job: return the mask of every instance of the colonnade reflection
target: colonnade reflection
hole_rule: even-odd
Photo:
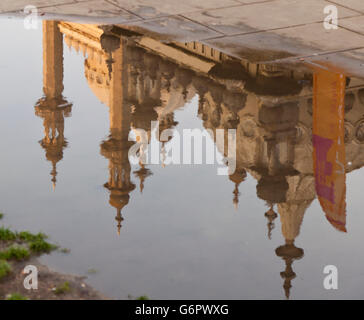
[[[285,294],[288,299],[294,277],[293,262],[303,257],[304,250],[295,246],[305,212],[317,196],[328,220],[337,230],[346,231],[345,186],[345,174],[364,165],[364,81],[346,78],[339,73],[322,69],[312,72],[286,69],[277,66],[255,65],[245,61],[238,61],[199,44],[168,44],[163,54],[145,44],[137,45],[116,27],[45,21],[43,25],[44,95],[36,104],[36,114],[44,119],[45,136],[40,142],[46,153],[46,159],[52,162],[52,183],[56,182],[56,163],[62,159],[67,140],[64,136],[64,117],[70,115],[72,104],[67,102],[63,96],[63,38],[68,46],[85,55],[85,76],[92,91],[100,101],[109,107],[110,125],[110,134],[107,140],[102,141],[100,153],[109,161],[109,177],[104,186],[109,192],[109,202],[116,210],[117,229],[119,233],[122,225],[122,212],[131,200],[131,192],[137,187],[132,181],[132,175],[139,180],[139,189],[143,192],[145,180],[153,174],[150,168],[140,163],[140,168],[132,172],[128,157],[128,151],[135,142],[127,141],[131,130],[141,139],[138,129],[146,130],[148,143],[152,140],[151,121],[159,121],[160,129],[173,128],[178,124],[174,119],[174,111],[181,108],[197,94],[199,98],[198,113],[205,129],[237,129],[237,169],[229,178],[232,182],[232,201],[235,207],[239,206],[239,185],[243,184],[248,172],[257,182],[256,195],[266,202],[268,209],[264,214],[267,218],[268,239],[272,234],[276,217],[280,217],[285,243],[276,249],[276,255],[284,260],[285,268],[281,273]],[[227,144],[221,145],[215,140],[218,150],[227,157]],[[209,72],[201,73],[201,64],[204,68],[207,60],[213,63]],[[181,61],[181,53],[185,58],[189,53],[193,59]],[[205,52],[211,52],[210,59]]]

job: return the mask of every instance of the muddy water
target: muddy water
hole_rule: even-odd
[[[53,241],[71,250],[69,254],[57,252],[43,258],[43,262],[58,271],[87,276],[90,284],[110,297],[126,299],[130,296],[146,295],[155,299],[270,299],[363,298],[364,276],[364,258],[361,252],[364,225],[362,187],[364,156],[363,132],[364,106],[364,81],[339,73],[331,66],[313,70],[258,66],[235,60],[198,44],[176,44],[163,48],[146,39],[126,39],[118,29],[103,31],[94,26],[48,22],[36,30],[25,30],[22,21],[2,19],[0,23],[2,38],[0,69],[1,106],[0,133],[1,166],[0,207],[5,214],[4,223],[14,228],[46,232]],[[228,157],[227,148],[210,135],[206,140],[216,143],[217,153],[215,164],[164,164],[162,159],[176,140],[183,136],[183,129],[236,129],[236,172],[230,175],[217,175],[222,159]],[[158,143],[161,138],[151,127],[151,121],[159,121],[160,129],[173,129],[173,137],[163,144],[159,164],[142,165],[128,160],[128,151],[134,139],[144,130],[147,144]],[[339,290],[326,290],[323,285],[325,265],[335,265],[339,273]]]

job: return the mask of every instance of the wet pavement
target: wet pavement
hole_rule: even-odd
[[[279,63],[290,63],[294,64],[303,60],[314,64],[332,62],[359,77],[364,76],[363,56],[364,52],[364,8],[362,0],[338,1],[310,0],[301,1],[297,0],[236,0],[220,1],[210,0],[196,3],[196,1],[162,1],[140,0],[136,1],[120,0],[89,1],[53,0],[34,0],[31,5],[36,6],[39,17],[46,19],[54,19],[87,22],[121,24],[126,28],[165,41],[177,41],[184,42],[197,41],[234,57],[248,59],[252,62]],[[0,6],[0,13],[7,16],[27,16],[23,10],[30,2],[22,0],[15,1],[3,1]],[[324,9],[329,6],[335,6],[338,14],[338,28],[326,30],[323,23],[329,14]]]
[[[240,59],[202,41],[181,41],[177,34],[175,41],[157,41],[153,34],[124,26],[88,24],[65,21],[44,21],[38,30],[25,30],[22,20],[1,19],[1,27],[5,32],[1,63],[2,113],[0,128],[2,157],[0,194],[2,211],[6,213],[4,222],[16,228],[45,232],[55,241],[71,249],[70,254],[53,253],[41,260],[58,271],[89,276],[88,282],[107,296],[124,299],[145,294],[154,299],[271,299],[362,298],[364,257],[360,254],[363,224],[361,186],[364,161],[364,81],[353,72],[333,63],[299,61],[299,65],[254,63],[250,57],[256,56],[254,49],[241,50]],[[182,135],[183,129],[211,130],[206,140],[216,146],[218,163],[196,165],[168,164],[167,158],[173,151],[172,146]],[[228,137],[217,139],[217,129],[236,130],[236,170],[231,175],[217,175],[217,169],[229,161]],[[130,161],[128,150],[142,140],[147,149],[138,148],[138,156],[145,154],[154,143],[158,144],[159,165]],[[336,265],[340,273],[340,290],[326,290],[323,286],[325,265]],[[150,10],[127,8],[132,13],[149,20]],[[288,59],[274,51],[263,51],[264,58]],[[182,14],[162,7],[158,13]],[[162,137],[163,129],[171,129],[168,140]],[[153,130],[151,121],[159,121],[159,131]],[[306,54],[302,46],[296,54]]]

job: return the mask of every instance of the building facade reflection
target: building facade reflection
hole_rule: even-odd
[[[235,173],[229,176],[232,186],[232,203],[238,209],[240,189],[248,174],[257,181],[256,190],[257,196],[267,204],[268,209],[264,214],[267,219],[268,239],[272,236],[275,220],[279,215],[284,243],[275,250],[276,255],[284,260],[285,268],[281,273],[285,295],[289,299],[292,280],[296,277],[292,263],[304,256],[304,250],[295,245],[307,209],[318,194],[323,210],[331,223],[340,230],[345,230],[345,174],[364,165],[364,83],[356,79],[347,82],[335,73],[316,71],[314,77],[310,71],[287,70],[278,66],[259,65],[234,59],[205,46],[194,43],[161,44],[157,48],[153,41],[144,37],[134,43],[115,26],[102,27],[64,22],[60,22],[59,28],[68,46],[85,55],[85,76],[90,88],[100,101],[109,107],[110,129],[109,138],[101,143],[101,154],[109,161],[109,177],[105,187],[110,191],[109,202],[116,210],[117,229],[119,233],[123,218],[121,212],[130,200],[132,192],[136,187],[132,179],[132,170],[128,157],[128,149],[135,143],[128,140],[131,131],[137,139],[144,139],[150,144],[152,137],[151,121],[160,121],[159,133],[178,124],[174,119],[174,112],[183,106],[197,94],[199,99],[198,112],[204,127],[214,132],[218,129],[237,129],[237,167]],[[45,39],[52,36],[49,41],[51,50],[45,45],[45,97],[36,107],[37,113],[45,119],[46,134],[44,147],[55,160],[62,158],[62,151],[67,143],[63,136],[64,118],[72,109],[62,97],[63,70],[55,65],[62,65],[62,37],[54,29],[55,24],[44,22]],[[331,127],[338,128],[336,135],[329,137],[338,144],[330,156],[331,172],[338,172],[337,159],[344,165],[342,177],[326,174],[331,178],[324,182],[334,187],[337,206],[331,207],[321,201],[318,184],[320,178],[328,171],[316,161],[322,146],[314,136],[323,136],[323,132],[332,132]],[[152,170],[141,163],[133,173],[139,181],[140,192],[144,189],[148,177],[152,176]],[[330,119],[330,123],[325,122],[325,108],[340,109],[344,104],[345,94],[345,104],[340,117]],[[53,150],[49,145],[53,138],[47,128],[57,129],[60,138],[55,140]],[[218,151],[227,158],[227,134],[223,147],[215,140]],[[340,86],[330,89],[331,96],[326,94],[331,80],[338,77]],[[42,103],[54,113],[40,112]],[[140,128],[147,132],[146,138],[140,132]],[[146,150],[140,149],[139,154],[144,154]],[[333,104],[330,97],[337,97]],[[155,139],[162,140],[159,134]]]

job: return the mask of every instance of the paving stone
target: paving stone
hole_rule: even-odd
[[[265,61],[272,61],[300,55],[310,55],[315,53],[315,50],[299,45],[294,41],[290,39],[285,39],[273,33],[267,32],[259,32],[261,33],[248,34],[236,36],[228,36],[212,39],[202,40],[203,43],[234,57],[247,59],[252,62],[257,63]]]
[[[351,56],[361,60],[361,66],[363,69],[364,71],[364,47],[363,49],[355,50],[348,52],[347,54]]]
[[[339,25],[346,28],[351,30],[357,32],[364,34],[364,16],[358,16],[360,17],[356,17],[345,19],[343,19],[339,21]]]
[[[220,31],[228,35],[250,32],[256,30],[266,30],[278,28],[286,28],[292,26],[303,24],[308,24],[325,20],[324,7],[331,3],[323,0],[277,0],[275,1],[245,5],[239,7],[218,9],[186,14],[184,16],[203,24],[211,26],[216,30]],[[339,18],[349,17],[358,15],[359,13],[340,7]]]
[[[221,34],[210,29],[202,25],[192,22],[189,20],[182,17],[176,16],[170,16],[151,20],[132,23],[126,25],[127,28],[144,34],[153,36],[158,38],[162,40],[181,41],[181,42],[198,41],[201,39],[213,37],[220,36]]]
[[[76,1],[74,0],[1,0],[0,3],[0,12],[9,12],[17,10],[17,11],[22,10],[27,6],[32,5],[37,7],[41,7],[48,6],[65,4],[70,3],[76,3]]]
[[[322,51],[333,51],[346,50],[359,47],[364,46],[364,35],[360,35],[354,32],[341,28],[328,30],[324,28],[322,22],[308,25],[291,28],[276,30],[274,32],[275,34],[295,40],[303,45],[304,45],[319,49]]]
[[[180,1],[162,0],[109,0],[109,1],[118,5],[144,18],[153,18],[161,16],[178,14],[209,9],[212,8],[219,8],[237,5],[242,4],[238,1],[234,0],[209,0],[205,1],[187,0]]]
[[[329,67],[333,71],[340,72],[352,77],[364,78],[364,49],[360,49],[358,50],[353,50],[337,53],[339,52],[315,56],[311,56],[303,58],[297,59],[292,58],[288,59],[284,59],[279,63],[288,64],[293,64],[299,62],[300,64],[304,63],[305,65],[310,66],[314,68],[317,65]]]
[[[285,60],[305,56],[312,56],[308,59],[324,59],[332,62],[339,58],[345,64],[351,59],[356,61],[354,65],[358,67],[358,61],[364,61],[363,51],[359,50],[364,44],[364,0],[208,0],[201,1],[191,0],[64,0],[0,0],[0,12],[19,12],[30,3],[38,7],[40,12],[45,14],[42,18],[69,19],[78,22],[85,22],[80,17],[85,17],[95,23],[110,23],[121,24],[128,28],[163,40],[184,42],[199,41],[234,56],[248,59],[253,62]],[[335,4],[339,10],[339,25],[343,27],[336,30],[326,30],[321,22],[325,19],[324,7]],[[361,67],[357,69],[361,72]]]
[[[140,20],[139,16],[134,15],[123,9],[122,9],[115,5],[107,2],[104,0],[95,0],[91,1],[56,6],[48,7],[40,9],[40,12],[47,13],[58,14],[83,16],[103,18],[102,17],[110,18],[108,17],[118,17],[120,22],[125,21],[136,20]]]
[[[333,0],[329,2],[331,2],[334,4],[338,4],[354,10],[360,11],[360,12],[364,13],[364,1],[362,0]]]
[[[336,30],[326,30],[321,22],[307,25],[258,33],[224,37],[214,39],[204,40],[203,42],[216,48],[240,58],[246,58],[254,62],[271,61],[290,57],[312,55],[320,53],[346,50],[359,48],[361,45],[364,46],[364,37],[356,33],[340,28]]]

